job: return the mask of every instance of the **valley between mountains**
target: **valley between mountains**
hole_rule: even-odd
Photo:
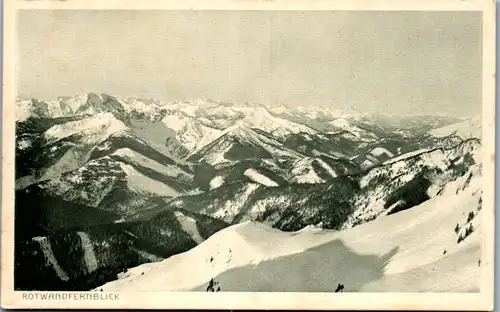
[[[31,98],[16,101],[15,290],[172,291],[301,291],[334,292],[340,284],[346,292],[476,292],[480,291],[482,181],[481,118],[462,119],[436,116],[373,116],[350,110],[283,106],[267,107],[253,103],[228,103],[205,99],[171,102],[151,99],[125,98],[93,93],[44,101]]]

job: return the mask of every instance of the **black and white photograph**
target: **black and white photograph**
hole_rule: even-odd
[[[331,294],[331,301],[356,293],[362,302],[365,294],[393,293],[479,295],[492,299],[493,253],[494,88],[487,89],[485,83],[493,85],[494,68],[485,67],[485,55],[492,56],[493,44],[485,45],[485,9],[441,10],[239,9],[69,9],[70,1],[60,8],[20,9],[13,12],[11,77],[4,102],[4,123],[12,123],[11,162],[4,158],[4,168],[10,168],[12,185],[12,209],[3,204],[3,221],[12,216],[12,291],[27,294],[54,292],[63,293],[120,294],[122,301],[139,293],[188,293],[211,293],[222,302],[225,295],[272,293]]]

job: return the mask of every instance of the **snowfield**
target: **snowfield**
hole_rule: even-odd
[[[36,242],[39,244],[43,254],[45,261],[51,265],[59,278],[64,281],[70,280],[66,272],[62,269],[57,260],[53,252],[52,247],[49,240],[45,237],[33,237],[31,241]]]
[[[153,170],[166,176],[170,176],[175,177],[179,176],[192,177],[192,175],[187,173],[181,169],[177,166],[171,165],[165,165],[161,164],[134,151],[128,148],[123,148],[117,150],[110,155],[112,156],[114,155],[122,157],[149,169]]]
[[[320,178],[312,166],[313,158],[304,158],[299,160],[294,163],[290,172],[291,182],[301,184],[313,184],[326,182],[321,178]]]
[[[209,182],[209,186],[210,190],[216,189],[224,184],[224,178],[221,176],[216,176]]]
[[[258,172],[257,170],[250,168],[251,169],[247,169],[244,173],[244,175],[254,182],[270,187],[275,187],[279,186],[276,182],[264,175]]]
[[[451,135],[455,135],[459,137],[464,140],[466,139],[475,138],[482,139],[482,121],[481,116],[477,116],[469,120],[465,121],[440,128],[432,130],[430,134],[436,137],[446,137]]]
[[[48,111],[48,107],[47,103],[38,101],[34,99],[28,98],[30,99],[21,99],[16,102],[16,107],[15,111],[16,117],[16,121],[22,122],[33,116],[45,116]]]
[[[337,177],[337,175],[335,171],[325,162],[321,159],[319,158],[314,159],[326,170],[329,175],[333,178]]]
[[[198,244],[202,243],[204,240],[200,233],[199,232],[196,225],[196,220],[190,217],[186,216],[181,212],[175,210],[174,214],[176,218],[179,222],[181,225],[183,230],[191,236],[194,241]]]
[[[377,157],[380,157],[381,155],[385,155],[390,158],[394,156],[395,155],[386,149],[382,147],[375,147],[371,152],[371,154]]]
[[[345,292],[479,292],[481,245],[481,176],[476,176],[466,183],[462,179],[449,184],[442,194],[411,209],[377,219],[353,228],[339,232],[309,228],[296,232],[284,232],[256,222],[243,222],[220,231],[195,248],[157,263],[146,264],[128,270],[128,274],[97,289],[111,292],[128,291],[205,291],[212,277],[223,291],[333,292],[339,284],[345,285]],[[465,227],[473,227],[473,232],[458,244],[457,238],[464,235]],[[475,216],[467,222],[470,212]],[[461,228],[455,232],[456,224]]]
[[[280,118],[272,116],[265,108],[257,108],[252,110],[252,112],[246,118],[241,121],[242,124],[250,128],[257,128],[273,134],[279,137],[284,136],[291,133],[297,133],[302,132],[312,134],[314,134],[316,131],[304,125],[292,122],[285,119]]]
[[[209,206],[202,211],[202,213],[221,219],[227,222],[232,222],[233,218],[239,213],[241,208],[248,200],[251,194],[259,188],[260,184],[256,183],[250,183],[245,185],[243,189],[238,192],[233,200],[226,200],[221,206],[217,202],[214,204]]]
[[[201,155],[198,161],[204,161],[212,165],[219,165],[225,163],[231,163],[233,162],[224,156],[233,148],[237,145],[237,142],[246,144],[250,146],[258,148],[278,158],[289,159],[297,159],[304,156],[299,153],[286,147],[276,139],[265,136],[258,133],[252,129],[242,124],[237,124],[226,129],[222,132],[221,136],[197,152]]]
[[[87,233],[78,231],[77,234],[79,237],[81,241],[81,245],[84,253],[84,260],[88,273],[92,273],[94,271],[98,268],[97,263],[97,259],[93,248],[92,243]]]
[[[137,171],[135,168],[127,164],[119,163],[120,166],[127,176],[127,184],[129,188],[133,191],[140,193],[147,194],[154,194],[160,196],[176,197],[181,194],[175,190],[167,185],[150,178]]]

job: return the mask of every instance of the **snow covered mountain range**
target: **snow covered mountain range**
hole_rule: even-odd
[[[328,291],[335,283],[348,282],[336,277],[314,283],[307,282],[311,274],[327,277],[321,270],[338,270],[344,260],[327,258],[326,254],[339,253],[368,264],[366,279],[360,278],[346,286],[351,291],[411,291],[411,285],[400,281],[416,270],[425,277],[415,289],[456,289],[435,276],[427,276],[435,266],[457,264],[469,268],[467,276],[457,275],[456,279],[473,279],[477,274],[478,237],[467,229],[467,239],[461,244],[451,242],[463,232],[443,229],[438,238],[428,237],[422,248],[428,250],[421,258],[413,248],[416,243],[407,237],[420,235],[420,228],[436,227],[429,217],[460,220],[461,214],[476,209],[481,197],[481,120],[478,116],[470,120],[430,116],[420,117],[368,116],[352,110],[277,106],[267,107],[252,103],[225,103],[207,99],[179,102],[114,97],[109,95],[86,94],[74,97],[60,97],[54,100],[17,99],[16,107],[16,289],[93,289],[107,283],[103,289],[120,290],[147,289],[156,285],[142,282],[148,279],[162,284],[158,289],[175,290],[205,290],[206,284],[216,279],[221,290],[284,291]],[[310,261],[318,264],[318,271],[289,276],[281,285],[271,285],[253,274],[278,274],[280,259],[289,264]],[[200,270],[195,280],[188,280],[182,285],[176,284],[185,270]],[[469,220],[459,228],[473,227],[474,233],[480,228],[478,222]],[[434,211],[439,204],[456,202],[457,207]],[[369,252],[358,253],[368,245],[381,247]],[[376,244],[373,237],[387,237],[384,244]],[[473,282],[460,291],[476,290]],[[396,229],[406,223],[405,231]],[[228,263],[219,258],[228,256]]]

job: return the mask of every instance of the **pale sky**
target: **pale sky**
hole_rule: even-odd
[[[480,113],[482,97],[482,35],[481,12],[423,12],[267,11],[68,11],[32,10],[19,12],[19,58],[17,64],[18,94],[46,100],[63,95],[72,95],[90,92],[171,100],[205,98],[226,101],[312,106],[352,107],[364,112],[406,114],[444,114],[456,116],[470,116]]]

